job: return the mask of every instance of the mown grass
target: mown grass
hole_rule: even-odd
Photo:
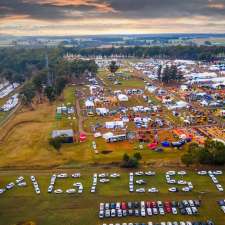
[[[1,187],[10,182],[15,180],[17,176],[24,175],[28,183],[28,187],[24,188],[15,188],[0,196],[0,225],[11,225],[21,221],[32,221],[42,225],[60,225],[64,224],[79,225],[98,225],[104,222],[108,223],[125,222],[144,222],[151,221],[155,222],[164,221],[205,220],[210,219],[214,220],[217,225],[224,225],[224,216],[217,205],[216,201],[224,197],[224,194],[218,192],[209,177],[200,176],[189,170],[188,175],[184,176],[184,179],[193,183],[195,188],[192,193],[168,193],[169,185],[166,184],[165,179],[164,170],[157,170],[155,177],[135,177],[135,179],[144,178],[147,182],[146,189],[154,186],[160,189],[160,192],[156,194],[146,193],[129,193],[128,188],[128,170],[116,168],[115,169],[99,168],[92,167],[92,168],[59,171],[70,173],[81,172],[81,178],[75,179],[71,178],[65,179],[57,179],[55,188],[61,188],[65,191],[66,189],[71,188],[74,182],[82,182],[84,186],[84,192],[81,194],[70,195],[65,194],[59,195],[47,193],[47,188],[49,184],[51,174],[58,171],[42,171],[0,172]],[[199,216],[175,216],[171,215],[140,218],[131,217],[120,219],[104,219],[103,221],[98,219],[98,207],[100,202],[122,201],[159,200],[169,201],[174,200],[180,200],[183,199],[201,199],[202,203]],[[90,193],[92,174],[96,172],[121,172],[121,178],[117,179],[111,179],[110,183],[106,184],[98,184],[96,194]],[[36,176],[41,189],[41,193],[38,197],[34,192],[32,185],[28,177],[32,174]],[[223,186],[225,186],[225,176],[223,175],[218,178]],[[206,194],[200,194],[203,190]],[[136,185],[137,189],[141,185]]]

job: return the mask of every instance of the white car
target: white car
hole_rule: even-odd
[[[215,175],[222,175],[224,173],[220,170],[215,171],[211,172]]]
[[[60,173],[62,174],[58,174],[57,177],[60,178],[67,178],[68,176],[68,174],[66,173]]]
[[[115,217],[116,215],[116,210],[115,209],[111,209],[111,217]]]
[[[35,189],[36,194],[40,194],[40,190],[38,187],[36,188]]]
[[[92,186],[91,189],[92,190],[89,192],[94,193],[96,192],[96,186]]]
[[[6,189],[10,190],[11,189],[16,185],[12,182],[6,185]]]
[[[152,171],[148,171],[144,173],[146,174],[144,175],[150,176],[154,176],[156,173]]]
[[[129,191],[132,192],[134,191],[134,186],[132,185],[129,186]]]
[[[141,216],[144,217],[146,216],[146,213],[144,208],[142,208],[141,211]]]
[[[176,172],[174,171],[168,171],[167,170],[166,175],[176,175]]]
[[[78,189],[78,193],[82,193],[83,191],[83,187],[79,187]]]
[[[144,175],[144,172],[143,171],[139,171],[134,173],[137,177],[138,176]]]
[[[221,210],[222,210],[224,214],[225,212],[225,206],[221,206]]]
[[[16,184],[18,185],[16,186],[23,187],[27,186],[27,183],[25,182],[21,182]]]
[[[77,182],[73,184],[73,186],[78,187],[82,186],[82,183],[78,182]]]
[[[180,175],[186,175],[187,174],[186,171],[178,171],[177,174]]]
[[[122,210],[120,209],[117,210],[117,215],[118,217],[122,217],[123,215],[122,214]]]
[[[67,192],[65,193],[72,194],[76,192],[76,190],[74,189],[69,189],[65,191]]]
[[[36,180],[35,176],[32,176],[30,177],[32,182],[35,182]]]
[[[175,184],[176,182],[177,181],[173,179],[171,180],[167,180],[167,183],[170,184]]]
[[[102,173],[98,175],[99,178],[103,178],[108,177],[108,174],[104,173]]]
[[[186,225],[192,225],[192,222],[188,221],[186,221]]]
[[[7,190],[4,189],[0,189],[0,194],[2,194]]]
[[[190,192],[192,190],[188,187],[185,187],[181,189],[183,190],[181,191],[186,192]]]
[[[19,183],[23,181],[24,179],[25,178],[21,176],[17,178],[16,183]]]
[[[104,210],[104,203],[100,203],[99,205],[99,209],[100,211]]]
[[[136,192],[140,193],[144,193],[145,192],[145,188],[139,188],[135,190],[137,191]]]
[[[183,180],[179,180],[178,179],[177,184],[183,185],[187,184],[187,182]]]
[[[53,189],[54,189],[53,185],[50,185],[48,188],[48,193],[52,193]]]
[[[207,171],[198,171],[198,173],[197,171],[198,175],[207,175]]]
[[[152,193],[156,193],[160,191],[158,189],[153,187],[153,188],[148,189],[148,192]]]
[[[120,174],[116,173],[114,173],[109,175],[111,176],[109,177],[116,178],[120,177]]]
[[[174,207],[172,207],[172,214],[177,215],[178,213],[177,209]]]
[[[137,180],[136,183],[139,184],[144,184],[147,183],[143,180]]]
[[[165,215],[165,213],[164,209],[160,207],[159,210],[159,214],[161,215]]]
[[[98,181],[101,183],[107,183],[111,180],[104,178],[103,178]]]
[[[167,190],[170,192],[178,192],[178,188],[174,187],[172,187]]]
[[[75,173],[71,175],[73,179],[74,178],[79,178],[81,176],[80,173]]]
[[[147,208],[147,215],[150,216],[152,215],[152,209],[151,208]]]
[[[57,189],[53,191],[55,192],[53,193],[59,194],[63,193],[63,190],[61,189]]]
[[[219,184],[216,185],[216,186],[218,190],[218,191],[223,192],[224,191],[223,187]]]

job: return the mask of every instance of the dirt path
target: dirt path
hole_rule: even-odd
[[[81,107],[80,109],[80,104],[78,99],[76,99],[75,103],[77,115],[78,121],[78,129],[79,133],[83,133],[87,135],[88,133],[84,131],[83,124],[84,120],[85,120],[82,114]]]

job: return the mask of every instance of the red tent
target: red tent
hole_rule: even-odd
[[[147,147],[153,150],[157,147],[157,143],[153,142],[155,143],[151,143],[147,145]]]
[[[87,136],[85,135],[87,134],[81,133],[80,134],[80,138],[79,136],[80,142],[82,142],[86,141]]]

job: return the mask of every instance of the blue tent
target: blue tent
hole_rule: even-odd
[[[161,145],[164,147],[170,147],[170,142],[166,141],[162,141],[164,142],[161,142]]]

